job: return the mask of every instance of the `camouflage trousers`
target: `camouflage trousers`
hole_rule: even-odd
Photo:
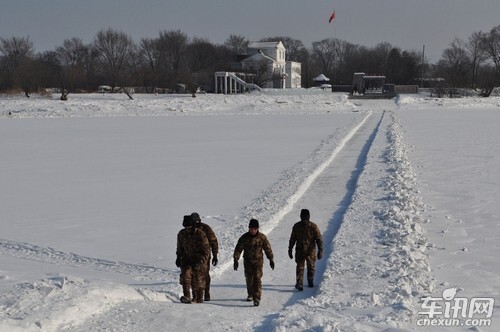
[[[297,253],[295,258],[296,266],[296,285],[303,287],[305,266],[307,266],[307,281],[312,283],[314,279],[315,269],[316,254],[314,251],[312,254],[307,256],[298,254]]]
[[[262,284],[261,280],[263,275],[263,265],[261,264],[249,263],[244,260],[244,268],[247,291],[248,296],[252,296],[253,300],[258,300],[260,301],[262,293]]]
[[[205,295],[209,294],[210,292],[211,277],[210,276],[211,257],[210,255],[205,266],[204,283],[204,287]],[[184,275],[182,272],[182,268],[179,282],[182,286],[184,283]],[[191,278],[192,281],[194,281],[194,278]],[[196,287],[192,286],[193,289]]]
[[[211,255],[209,255],[205,268],[205,273],[204,277],[205,283],[205,294],[209,294],[210,292],[210,288],[211,280],[210,273],[211,259]]]
[[[188,298],[192,298],[195,302],[199,301],[203,302],[203,292],[205,288],[205,265],[201,265],[198,269],[195,269],[193,265],[186,265],[181,267],[180,283],[181,283],[183,290],[183,295]],[[191,297],[191,289],[193,294]],[[201,293],[201,300],[199,298]]]

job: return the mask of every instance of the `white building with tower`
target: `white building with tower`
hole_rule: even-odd
[[[301,63],[290,61],[286,61],[286,49],[280,40],[275,42],[251,42],[248,47],[247,54],[238,56],[239,61],[235,64],[236,72],[215,72],[215,93],[236,93],[259,88],[272,88],[276,89],[297,88],[301,88]],[[251,82],[248,82],[250,76],[252,77]]]

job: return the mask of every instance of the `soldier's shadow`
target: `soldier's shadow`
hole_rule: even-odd
[[[297,291],[292,287],[294,286],[289,284],[285,285],[263,284],[262,286],[263,290],[273,291],[283,293],[293,293]]]
[[[209,301],[203,303],[214,305],[216,306],[231,307],[246,307],[253,306],[253,301],[247,301],[246,298],[247,293],[245,284],[212,284],[211,287],[212,289],[219,288],[231,288],[241,294],[241,296],[235,297],[228,297],[223,298],[211,297],[213,298]],[[292,285],[285,285],[263,284],[262,287],[263,293],[268,292],[293,293],[297,292]],[[303,294],[304,298],[310,295]],[[295,294],[299,296],[301,294]],[[212,294],[215,292],[211,292]]]
[[[235,297],[227,298],[229,297],[222,298],[212,297],[212,299],[203,303],[216,306],[227,307],[246,307],[253,306],[253,302],[249,301],[246,301],[246,285],[226,284],[211,284],[211,289],[220,288],[228,288],[237,289],[238,293],[242,293],[240,297]],[[213,294],[215,292],[210,292]]]

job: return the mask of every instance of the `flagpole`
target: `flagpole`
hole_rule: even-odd
[[[334,63],[333,73],[334,75],[332,84],[335,85],[336,77],[336,64],[338,61],[337,57],[336,56]],[[336,25],[334,21],[333,23],[333,35],[334,41],[336,44]],[[335,8],[333,14],[335,20],[336,13]]]
[[[334,39],[336,39],[336,28],[334,23],[333,26]],[[335,8],[333,14],[335,20],[336,17],[336,11]]]
[[[333,28],[332,26],[333,32],[333,41],[336,42],[336,30],[335,26],[334,21],[336,17],[336,11],[335,8],[329,19],[329,24],[333,23]],[[336,75],[336,65],[335,60],[337,59],[334,59],[333,68],[333,79],[332,83],[335,83]]]
[[[422,54],[422,61],[421,78],[421,88],[425,87],[424,86],[424,71],[425,55],[425,44],[423,45]]]

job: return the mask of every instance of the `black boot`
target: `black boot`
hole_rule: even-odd
[[[190,298],[185,296],[181,296],[180,301],[183,303],[187,304],[191,304],[192,302]]]

